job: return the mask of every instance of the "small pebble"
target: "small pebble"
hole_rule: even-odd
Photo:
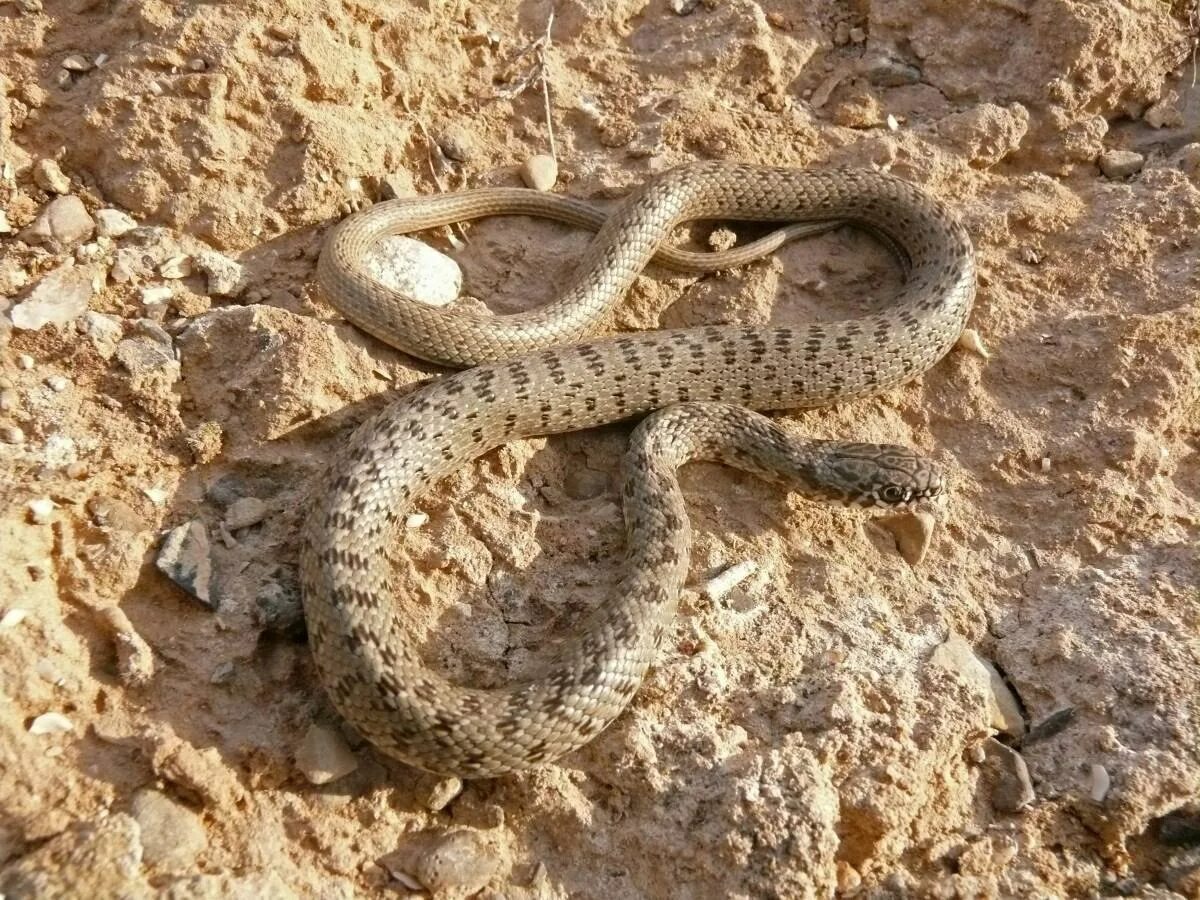
[[[210,683],[217,685],[221,685],[226,684],[232,681],[236,673],[236,669],[233,661],[227,661],[220,664],[214,669],[210,678]]]
[[[471,158],[475,150],[475,141],[472,135],[460,125],[455,124],[449,126],[441,132],[437,139],[438,145],[447,158],[455,161],[464,162]]]
[[[167,302],[171,299],[173,292],[171,287],[163,285],[145,287],[141,289],[140,295],[142,303],[147,306],[156,306]]]
[[[996,779],[992,794],[993,804],[998,811],[1009,813],[1016,813],[1033,803],[1036,797],[1030,778],[1027,765],[1021,755],[1016,751],[993,738],[988,738],[985,743],[985,749],[988,757],[995,769]]]
[[[141,827],[141,839],[144,864],[163,870],[188,870],[207,845],[207,834],[199,816],[178,802],[155,790],[143,788],[134,795],[129,812]]]
[[[322,785],[334,781],[356,770],[358,766],[357,760],[344,740],[338,732],[324,726],[313,724],[309,728],[296,753],[295,761],[297,767],[313,785]]]
[[[426,524],[429,520],[428,514],[421,512],[409,514],[405,520],[405,527],[409,529],[416,529],[421,527]]]
[[[28,611],[22,608],[17,607],[7,610],[0,620],[0,630],[5,630],[13,628],[20,624],[28,616]]]
[[[419,241],[405,236],[389,236],[378,241],[362,255],[363,266],[370,275],[385,285],[427,305],[434,306],[445,306],[457,299],[462,285],[462,270],[454,260]]]
[[[973,686],[986,697],[991,728],[1019,739],[1025,732],[1025,721],[1018,701],[994,665],[976,651],[963,635],[952,631],[944,642],[936,647],[930,657],[930,662],[939,665],[956,674]]]
[[[6,234],[11,233],[12,228],[5,210],[0,209],[0,234]]]
[[[866,39],[866,31],[860,27],[852,27],[849,32],[849,38],[851,43],[859,44],[864,42]]]
[[[977,331],[971,327],[963,330],[956,343],[957,347],[976,354],[984,359],[990,358],[990,354]]]
[[[28,502],[27,507],[29,513],[30,521],[34,524],[45,524],[49,522],[56,506],[50,498],[39,498]]]
[[[541,191],[550,191],[556,182],[558,174],[557,162],[552,155],[538,154],[527,159],[520,168],[520,176],[526,186]]]
[[[433,786],[425,802],[426,808],[434,813],[443,809],[463,791],[463,782],[457,777],[452,776],[438,780]]]
[[[710,579],[702,586],[701,593],[711,601],[718,601],[728,594],[733,588],[758,571],[759,565],[756,560],[746,560],[730,566],[714,577]]]
[[[17,358],[17,365],[19,369],[27,371],[32,369],[34,366],[34,358],[28,354],[20,354]]]
[[[932,514],[925,512],[905,512],[896,515],[886,516],[876,519],[877,523],[891,533],[895,540],[899,554],[911,566],[916,566],[923,560],[931,543],[937,520]]]
[[[70,249],[90,239],[94,233],[95,223],[79,198],[71,194],[63,194],[46,204],[32,223],[20,233],[22,238],[28,243],[46,245],[53,249],[63,250]]]
[[[114,641],[117,657],[117,667],[118,675],[122,683],[134,687],[139,687],[149,683],[152,679],[155,671],[153,652],[148,644],[136,631],[125,613],[119,607],[106,607],[100,613],[100,617]]]
[[[93,293],[95,272],[89,267],[64,264],[42,277],[23,301],[12,308],[10,315],[13,326],[18,329],[36,331],[48,324],[61,328],[86,313]]]
[[[40,735],[71,732],[74,724],[64,715],[54,712],[49,712],[38,716],[33,720],[28,729],[29,733],[36,735]]]
[[[1052,463],[1050,457],[1042,457],[1040,463],[1040,468],[1043,473],[1048,473],[1051,471]]]
[[[67,71],[76,72],[85,72],[93,69],[93,63],[83,56],[75,53],[64,58],[61,63],[61,67]]]
[[[114,238],[118,238],[137,228],[137,221],[121,210],[110,208],[105,208],[97,211],[95,215],[96,231],[98,235]]]
[[[156,567],[185,591],[214,610],[217,605],[210,594],[211,566],[209,541],[206,529],[201,521],[193,520],[167,532],[156,559]]]
[[[670,0],[670,6],[673,12],[681,16],[691,14],[697,7],[700,0]]]
[[[54,159],[41,159],[33,166],[33,177],[36,184],[44,190],[57,194],[69,194],[71,185],[69,179]]]
[[[204,249],[196,254],[194,261],[196,265],[207,277],[207,291],[210,295],[235,297],[241,294],[247,286],[247,275],[242,264],[225,255],[214,250]]]
[[[6,388],[0,391],[0,412],[9,412],[15,409],[18,404],[18,394],[13,388]]]
[[[1143,121],[1154,128],[1173,128],[1181,126],[1184,121],[1183,115],[1177,105],[1179,98],[1175,93],[1171,92],[1161,100],[1150,107],[1142,116]]]
[[[260,522],[267,516],[269,509],[266,503],[256,497],[245,497],[239,499],[229,506],[225,515],[225,524],[227,528],[233,531],[251,526]]]
[[[886,117],[885,122],[889,130],[893,131],[897,131],[900,126],[898,119],[894,115],[889,113]]]
[[[890,57],[884,54],[876,54],[871,56],[863,63],[863,70],[869,81],[873,84],[884,87],[893,87],[920,83],[922,75],[920,70],[916,67]]]
[[[1141,171],[1144,165],[1145,159],[1142,154],[1126,150],[1105,150],[1099,157],[1097,161],[1100,169],[1104,175],[1112,179],[1119,179],[1131,176]]]
[[[70,381],[62,375],[52,375],[45,379],[45,383],[53,392],[58,393],[64,392],[70,385]]]
[[[1090,795],[1092,800],[1101,804],[1107,796],[1111,785],[1111,779],[1105,767],[1099,764],[1092,764],[1090,768]]]
[[[25,440],[25,435],[21,428],[15,425],[0,426],[0,441],[9,444],[22,444]]]
[[[447,835],[417,862],[414,874],[424,887],[435,895],[454,890],[457,896],[470,896],[482,890],[497,872],[501,862],[494,853],[475,832],[460,830]]]
[[[193,272],[192,258],[185,254],[176,254],[164,261],[159,268],[159,273],[163,278],[174,279],[186,278]]]

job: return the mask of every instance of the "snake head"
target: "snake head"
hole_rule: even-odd
[[[926,457],[905,446],[861,443],[835,443],[828,446],[827,453],[820,466],[822,488],[828,499],[840,501],[843,505],[903,509],[939,495],[944,488],[944,479],[939,467]]]

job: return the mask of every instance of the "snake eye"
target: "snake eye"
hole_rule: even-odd
[[[881,497],[885,502],[892,503],[899,503],[905,500],[905,490],[896,485],[887,485],[881,492]]]

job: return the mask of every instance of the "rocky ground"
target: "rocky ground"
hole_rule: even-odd
[[[218,4],[133,0],[12,0],[0,4],[0,673],[0,892],[7,897],[777,897],[1200,896],[1200,116],[1194,3],[1001,0],[971,4],[813,0],[559,0],[544,0]],[[971,339],[915,384],[835,409],[779,417],[793,431],[916,444],[947,465],[953,486],[923,560],[905,561],[894,522],[808,504],[740,473],[696,465],[683,476],[696,533],[691,586],[658,665],[627,712],[589,747],[529,775],[456,786],[379,756],[338,720],[319,686],[298,621],[296,538],[308,498],[350,427],[437,370],[368,338],[339,318],[314,290],[314,264],[329,224],[379,197],[518,182],[521,163],[554,151],[558,191],[608,202],[663,168],[698,159],[879,167],[922,185],[960,213],[979,249],[980,286]],[[623,538],[615,483],[629,425],[508,446],[450,478],[406,521],[395,562],[431,663],[468,682],[491,685],[528,672],[616,586]],[[883,305],[901,276],[871,237],[843,228],[733,272],[695,278],[650,269],[616,315],[615,329],[835,318]],[[461,264],[465,291],[500,313],[551,299],[590,237],[551,223],[502,218],[424,237]],[[705,246],[704,228],[679,236]]]

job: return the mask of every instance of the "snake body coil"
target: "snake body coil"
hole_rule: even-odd
[[[301,582],[311,644],[323,683],[338,711],[382,751],[433,772],[479,778],[525,769],[581,746],[616,717],[635,693],[655,652],[687,568],[687,530],[681,502],[658,502],[673,490],[644,448],[660,443],[672,467],[690,457],[720,458],[756,471],[784,470],[801,488],[831,465],[814,449],[788,450],[786,436],[761,417],[727,405],[764,409],[814,407],[878,392],[926,371],[951,348],[964,326],[975,291],[974,255],[967,233],[944,208],[916,187],[890,175],[861,171],[808,172],[745,165],[698,164],[666,172],[631,196],[604,222],[570,285],[554,303],[528,313],[492,318],[428,307],[388,290],[361,272],[360,255],[378,237],[488,214],[545,215],[595,227],[598,215],[582,205],[530,191],[491,190],[380,204],[337,225],[319,261],[318,278],[325,297],[354,323],[387,342],[426,359],[473,368],[437,379],[395,402],[358,429],[307,520],[301,555]],[[452,684],[425,665],[388,586],[384,551],[406,506],[452,470],[507,441],[605,424],[680,403],[641,428],[626,468],[635,470],[624,491],[631,550],[618,598],[602,607],[545,678],[496,689],[474,689]],[[705,268],[704,262],[660,247],[674,225],[693,218],[794,222],[850,220],[882,234],[908,262],[906,283],[886,312],[800,327],[709,327],[635,334],[564,346],[594,331],[652,256],[666,252],[668,263]],[[886,502],[915,500],[940,488],[936,476],[910,461],[901,448],[880,448],[885,466],[905,481]],[[833,469],[857,478],[863,444],[836,449]]]

